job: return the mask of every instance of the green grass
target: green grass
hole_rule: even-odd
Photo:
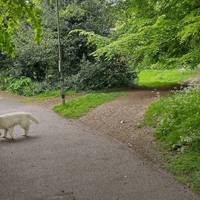
[[[166,98],[162,98],[156,102],[153,103],[148,109],[145,114],[145,123],[155,128],[155,135],[161,147],[164,152],[164,155],[167,160],[167,168],[176,176],[178,180],[186,184],[190,187],[196,192],[200,193],[200,88],[192,88],[174,94]]]
[[[35,96],[31,97],[28,98],[28,101],[35,101],[40,102],[48,100],[53,98],[61,96],[60,95],[60,90],[51,90],[53,91],[48,91]],[[70,91],[66,91],[65,94],[67,96],[72,96],[76,94],[76,92],[72,90],[68,90]]]
[[[155,88],[168,87],[176,85],[189,78],[197,74],[197,70],[188,70],[182,71],[178,69],[173,69],[175,70],[145,70],[140,72],[138,76],[138,86],[140,87]]]
[[[177,178],[179,181],[185,184],[189,187],[192,188],[195,192],[200,193],[200,154],[196,152],[192,152],[191,151],[184,153],[173,156],[170,157],[168,167],[167,165],[168,170],[172,172]]]
[[[54,111],[55,111],[61,114],[66,117],[71,118],[78,118],[82,116],[88,112],[92,109],[97,107],[98,106],[107,102],[115,100],[115,99],[124,94],[121,92],[111,92],[103,93],[105,92],[100,92],[98,93],[93,93],[87,94],[76,99],[71,100],[65,103],[67,104],[63,105],[58,105],[54,107]]]

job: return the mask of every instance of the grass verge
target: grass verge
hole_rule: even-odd
[[[58,105],[54,107],[54,111],[59,113],[64,116],[70,118],[78,118],[82,116],[88,112],[92,109],[97,107],[98,106],[107,102],[115,100],[118,97],[124,94],[125,93],[119,92],[97,92],[93,93],[87,94],[76,99],[71,100],[65,103],[67,104],[63,105]]]
[[[184,183],[195,191],[200,193],[200,88],[190,88],[175,94],[166,98],[163,98],[152,104],[147,111],[145,115],[145,123],[155,128],[155,135],[157,139],[161,145],[161,149],[164,151],[164,155],[167,161],[167,168],[176,176],[178,180]]]
[[[46,101],[53,98],[61,96],[60,95],[60,90],[51,90],[53,91],[48,91],[32,97],[28,97],[27,99],[28,103],[29,101],[32,102],[32,101],[41,102]],[[67,91],[65,93],[66,96],[73,96],[77,93],[75,91],[71,90]]]
[[[168,87],[177,85],[191,77],[196,75],[199,72],[196,70],[183,70],[176,69],[172,70],[145,70],[140,72],[138,76],[138,85],[139,87],[154,88]]]

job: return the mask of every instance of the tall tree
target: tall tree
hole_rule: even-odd
[[[65,95],[64,82],[64,78],[62,64],[61,48],[60,32],[60,15],[59,11],[60,11],[59,7],[60,9],[59,4],[59,0],[56,0],[56,9],[57,23],[57,27],[58,43],[58,68],[60,75],[60,81],[61,93],[61,97],[63,105],[65,104]]]
[[[83,57],[90,60],[95,59],[90,55],[95,49],[95,45],[89,45],[86,38],[77,33],[71,33],[72,30],[77,29],[83,29],[104,35],[108,35],[111,24],[113,24],[113,19],[109,17],[109,5],[103,0],[95,0],[75,1],[66,1],[59,0],[60,4],[60,30],[61,46],[62,66],[64,74],[64,77],[78,73]],[[38,8],[41,9],[42,15],[41,19],[42,19],[43,36],[39,46],[34,41],[34,33],[31,32],[31,27],[25,23],[21,23],[21,28],[19,29],[14,37],[14,43],[16,47],[16,56],[13,60],[13,65],[19,75],[24,76],[28,76],[37,81],[42,81],[45,79],[54,79],[55,81],[59,79],[58,69],[56,64],[57,48],[57,31],[56,8],[56,1],[48,2],[50,1],[44,1],[37,4]],[[4,63],[5,63],[0,61],[2,67]],[[34,73],[30,73],[31,70]]]
[[[127,58],[132,66],[136,68],[144,68],[148,67],[155,68],[196,67],[200,62],[200,0],[172,0],[168,1],[164,0],[125,0],[118,3],[118,11],[117,9],[118,19],[114,31],[109,37],[102,37],[93,33],[82,32],[82,34],[87,35],[91,42],[95,41],[99,48],[95,52],[97,56],[106,55],[109,57],[119,53]]]

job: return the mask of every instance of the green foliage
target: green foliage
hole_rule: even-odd
[[[118,11],[118,19],[114,31],[110,34],[109,38],[100,37],[91,32],[86,34],[83,30],[83,34],[88,35],[89,42],[95,43],[98,47],[94,54],[98,57],[102,55],[105,55],[110,58],[118,54],[125,56],[133,68],[148,68],[159,69],[180,68],[184,67],[193,68],[197,66],[200,62],[200,53],[199,55],[200,47],[200,13],[199,0],[180,0],[162,1],[146,0],[142,1],[134,0],[128,0],[120,4]]]
[[[26,77],[21,77],[17,78],[10,76],[0,76],[0,90],[5,90],[10,91],[17,94],[25,96],[32,96],[37,95],[41,93],[55,89],[57,87],[54,85],[49,84],[51,83],[45,82],[33,82],[30,78]]]
[[[200,91],[198,87],[187,89],[183,91],[171,96],[167,98],[164,98],[152,104],[148,110],[145,118],[148,123],[152,125],[157,127],[157,137],[161,137],[167,141],[169,145],[174,145],[179,143],[184,140],[179,136],[189,136],[194,137],[198,136],[200,127],[199,121],[200,117],[199,113],[200,113],[199,101],[200,99]]]
[[[8,0],[6,1],[0,1],[0,51],[10,54],[14,55],[14,50],[15,46],[13,41],[13,37],[16,32],[20,27],[21,26],[21,22],[24,22],[32,25],[33,32],[37,35],[35,35],[35,39],[38,43],[42,35],[42,33],[40,15],[40,9],[35,5],[36,1],[27,1],[23,0],[19,1],[15,0]]]
[[[90,44],[94,44],[98,46],[99,47],[103,47],[103,46],[108,44],[109,42],[109,38],[107,38],[107,37],[96,34],[93,32],[88,32],[84,30],[78,29],[76,29],[72,31],[71,30],[70,34],[74,33],[78,33],[83,36],[87,37],[87,41],[88,39],[87,43]],[[94,55],[96,55],[95,52]]]
[[[176,86],[182,82],[197,74],[199,72],[195,70],[181,69],[175,69],[173,70],[145,70],[141,71],[138,75],[138,86],[140,87],[153,88],[168,87],[172,86]]]
[[[93,93],[87,94],[78,98],[69,101],[64,105],[58,105],[54,107],[54,111],[55,111],[66,117],[73,118],[78,118],[82,116],[91,110],[104,103],[115,100],[118,96],[123,95],[122,93],[116,92],[110,92],[108,93]]]
[[[18,94],[20,95],[24,95],[22,94],[29,96],[31,94],[32,90],[32,82],[30,78],[22,77],[19,79],[12,79],[12,80],[9,85],[8,90]]]
[[[30,95],[24,95],[27,96],[33,96],[43,93],[54,90],[58,88],[58,84],[57,83],[53,83],[52,85],[52,83],[47,81],[39,82],[33,82],[32,80],[32,93],[31,91]]]
[[[200,189],[199,191],[200,185],[200,155],[199,153],[189,152],[188,153],[180,154],[174,156],[169,159],[169,163],[168,168],[173,174],[175,174],[178,180],[184,183],[195,191],[199,193],[200,193]]]
[[[108,60],[104,58],[100,58],[102,59],[94,63],[92,63],[88,61],[83,60],[81,64],[81,69],[78,73],[78,74],[72,77],[73,79],[72,88],[74,85],[76,89],[81,90],[97,90],[101,89],[110,88],[123,87],[130,86],[133,81],[136,77],[136,74],[133,72],[131,72],[128,66],[124,60],[116,58],[111,60]]]
[[[71,1],[65,6],[61,12],[61,37],[63,54],[62,54],[64,73],[68,76],[74,75],[78,73],[81,69],[82,61],[83,58],[90,62],[94,62],[94,58],[91,54],[96,48],[96,46],[92,44],[87,43],[86,36],[80,34],[73,30],[79,29],[83,29],[88,31],[92,31],[99,34],[103,35],[107,35],[109,33],[110,27],[112,24],[112,17],[108,11],[110,7],[109,3],[104,0],[88,0],[84,1]]]
[[[156,137],[162,141],[163,146],[168,153],[169,157],[169,169],[181,180],[185,182],[191,186],[195,190],[199,191],[200,181],[199,177],[200,173],[200,163],[199,159],[200,153],[200,108],[199,104],[200,100],[200,87],[194,87],[177,93],[166,98],[163,98],[152,104],[147,111],[145,115],[145,119],[146,123],[154,127],[156,131]],[[172,156],[170,152],[173,152],[173,156]]]
[[[26,22],[20,23],[21,27],[17,32],[13,40],[16,46],[16,57],[11,59],[7,56],[0,56],[0,64],[2,71],[9,66],[11,75],[17,78],[22,76],[29,77],[34,81],[41,82],[47,82],[53,84],[59,83],[59,77],[57,59],[57,30],[56,25],[55,2],[49,3],[47,0],[36,4],[42,10],[41,15],[43,30],[43,36],[38,46],[34,41],[34,35],[30,26]],[[62,66],[65,79],[78,74],[82,67],[82,60],[83,58],[91,63],[95,63],[95,58],[90,54],[96,49],[95,45],[88,44],[85,36],[72,31],[76,29],[84,29],[88,31],[93,31],[104,36],[108,34],[112,23],[112,18],[108,11],[110,7],[109,3],[104,0],[88,0],[84,1],[68,1],[66,2],[60,1],[61,5],[60,17],[61,27]]]
[[[44,33],[39,46],[34,41],[34,35],[32,32],[31,27],[24,23],[21,24],[21,27],[15,35],[14,40],[16,47],[16,58],[7,58],[13,62],[10,64],[10,71],[13,76],[18,77],[23,76],[30,77],[33,81],[37,81],[41,82],[45,80],[49,81],[52,76],[56,80],[58,76],[57,63],[57,32],[54,30],[56,26],[55,12],[47,6],[44,6],[41,18],[42,18],[42,22],[43,28]],[[2,67],[6,65],[1,65]]]
[[[6,90],[9,86],[10,82],[12,81],[12,78],[4,76],[0,76],[0,90]]]
[[[67,16],[68,18],[72,17],[70,18],[74,17],[79,18],[77,17],[82,17],[86,15],[86,10],[82,8],[78,4],[72,3],[70,4],[64,8],[61,12],[61,16],[63,17]]]

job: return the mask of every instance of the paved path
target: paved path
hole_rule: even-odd
[[[40,120],[40,124],[32,126],[29,138],[25,138],[20,134],[21,130],[16,127],[16,140],[12,142],[0,138],[0,200],[197,200],[198,198],[193,195],[190,191],[179,184],[170,175],[154,166],[151,165],[138,156],[136,152],[129,150],[127,147],[104,135],[82,130],[56,114],[38,106],[28,105],[17,103],[14,99],[0,98],[0,113],[12,111],[30,111]]]

